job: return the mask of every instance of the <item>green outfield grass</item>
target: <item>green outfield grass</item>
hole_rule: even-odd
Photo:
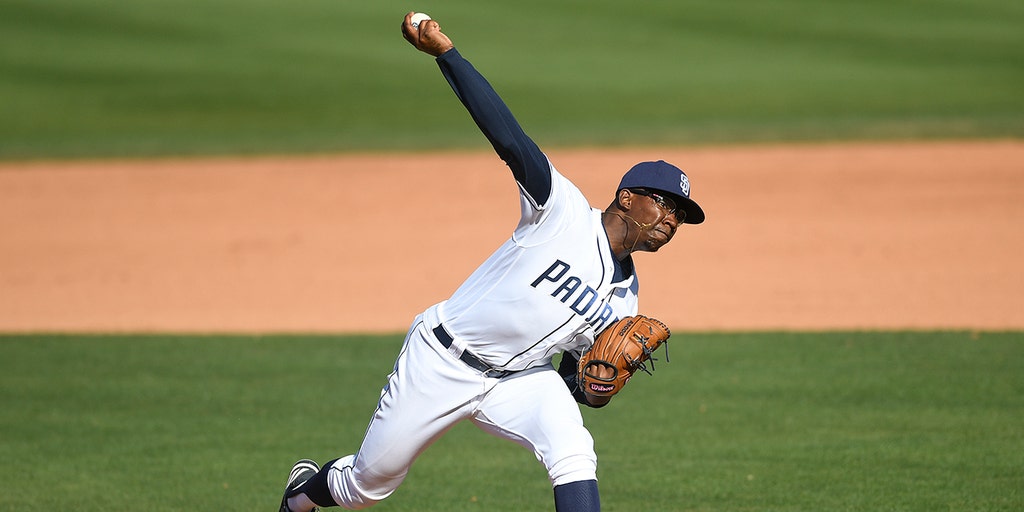
[[[488,77],[542,146],[706,143],[760,141],[1024,136],[1024,4],[1016,0],[757,1],[710,2],[678,0],[627,2],[609,0],[488,2],[440,0],[430,2],[309,0],[294,2],[259,0],[3,0],[0,9],[0,159],[95,156],[481,148],[487,147],[428,56],[417,54],[398,34],[402,14],[417,7],[438,17],[467,57]]]
[[[672,363],[660,364],[653,377],[639,377],[606,409],[584,412],[598,445],[604,509],[608,511],[1018,511],[1024,508],[1024,334],[1016,332],[840,332],[832,333],[678,333],[671,343]],[[302,455],[323,461],[356,449],[402,337],[281,336],[247,337],[0,335],[0,461],[0,510],[56,510],[235,511],[274,510],[289,464]],[[501,511],[550,510],[552,499],[544,471],[530,454],[511,443],[489,437],[467,424],[453,431],[425,453],[399,491],[375,511]]]

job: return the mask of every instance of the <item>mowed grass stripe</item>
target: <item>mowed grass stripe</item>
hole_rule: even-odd
[[[528,1],[512,3],[456,1],[435,2],[430,8],[469,59],[489,78],[530,131],[545,146],[667,144],[749,141],[979,137],[1024,136],[1024,9],[1013,0],[960,1],[816,2],[810,0],[709,2],[658,0],[634,4],[602,0],[580,4]],[[344,2],[317,0],[294,3],[231,0],[53,1],[7,0],[0,13],[0,159],[57,157],[480,148],[487,146],[428,56],[418,54],[399,36],[398,25],[408,6],[390,2]]]
[[[670,343],[672,362],[659,361],[654,376],[638,376],[607,409],[584,411],[598,446],[604,510],[807,510],[1021,510],[1024,497],[1024,334],[1013,332],[838,332],[834,333],[679,333]],[[151,511],[268,509],[275,506],[286,471],[295,458],[308,456],[323,461],[355,450],[401,342],[401,336],[121,336],[42,335],[0,335],[1,458],[0,510],[42,508],[92,511],[131,508]],[[425,452],[398,493],[378,507],[382,510],[548,510],[552,502],[545,473],[530,453],[463,424]]]

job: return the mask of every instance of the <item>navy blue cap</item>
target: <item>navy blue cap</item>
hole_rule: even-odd
[[[691,224],[701,224],[705,219],[705,215],[701,207],[690,198],[690,183],[685,173],[677,167],[662,160],[643,162],[637,164],[624,174],[617,190],[636,188],[652,189],[671,195],[679,207],[686,212],[684,223]]]

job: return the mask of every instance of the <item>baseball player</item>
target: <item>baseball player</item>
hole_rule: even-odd
[[[577,402],[595,408],[608,402],[578,388],[575,368],[580,355],[606,326],[638,312],[638,283],[631,255],[635,251],[655,252],[671,240],[680,224],[701,224],[704,211],[689,197],[689,181],[680,169],[663,161],[641,162],[624,174],[609,207],[603,211],[591,207],[581,192],[559,172],[522,128],[490,85],[459,52],[433,19],[413,26],[409,12],[402,25],[403,36],[417,49],[435,57],[442,73],[498,155],[508,165],[519,190],[520,219],[511,236],[448,298],[415,317],[357,452],[319,465],[304,458],[293,466],[280,507],[280,512],[307,512],[321,507],[366,508],[386,498],[400,485],[417,456],[455,424],[466,419],[496,437],[512,440],[534,453],[547,470],[554,492],[556,512],[590,512],[600,510],[593,439],[584,424]],[[552,366],[553,355],[564,353],[559,371]]]

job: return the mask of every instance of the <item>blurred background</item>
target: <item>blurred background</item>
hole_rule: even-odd
[[[1020,137],[1024,129],[1024,3],[1010,0],[726,0],[715,2],[676,0],[633,2],[602,0],[431,1],[259,0],[0,0],[0,159],[480,148],[483,142],[426,56],[415,55],[398,31],[403,14],[413,9],[433,15],[464,53],[490,79],[534,137],[547,146],[668,145],[770,141]]]

